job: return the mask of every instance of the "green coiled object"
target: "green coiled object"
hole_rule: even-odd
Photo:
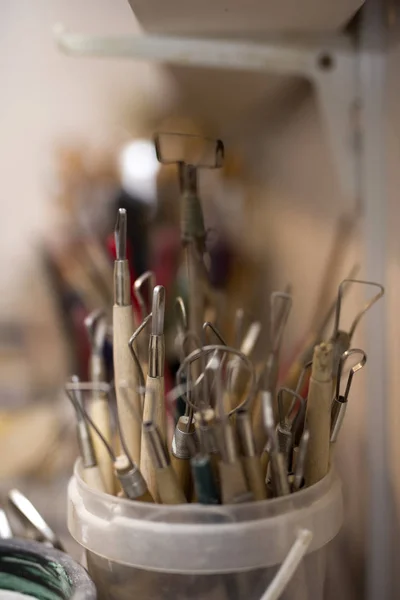
[[[97,596],[95,587],[86,571],[70,557],[64,553],[41,543],[15,539],[0,540],[0,599],[2,590],[8,590],[41,600],[67,600],[75,598],[81,600],[95,600]]]

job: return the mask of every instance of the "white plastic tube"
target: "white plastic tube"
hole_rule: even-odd
[[[305,555],[313,537],[312,532],[306,529],[300,529],[297,535],[297,538],[274,578],[263,595],[260,600],[277,600],[286,588],[288,584],[293,576],[301,561]]]

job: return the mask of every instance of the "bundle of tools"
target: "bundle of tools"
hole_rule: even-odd
[[[260,322],[252,322],[246,335],[241,335],[242,310],[237,313],[237,333],[233,347],[229,345],[214,323],[203,321],[210,294],[207,278],[206,237],[202,209],[197,190],[197,171],[199,167],[219,167],[223,159],[223,142],[205,140],[215,151],[213,162],[191,164],[177,159],[181,187],[182,241],[186,261],[189,300],[187,308],[182,298],[176,298],[177,319],[176,344],[180,357],[176,387],[164,394],[164,316],[166,301],[164,287],[154,284],[151,274],[146,274],[133,284],[133,290],[142,308],[142,321],[135,331],[132,307],[132,292],[126,250],[126,212],[120,208],[115,233],[117,253],[114,270],[114,302],[112,328],[103,313],[91,315],[87,322],[92,344],[91,382],[80,382],[75,376],[66,385],[66,392],[76,410],[78,438],[81,452],[81,474],[87,485],[97,490],[139,501],[173,504],[196,502],[204,504],[225,504],[263,500],[296,492],[321,480],[329,471],[333,453],[346,410],[353,377],[366,363],[365,351],[351,347],[353,334],[362,316],[384,293],[380,284],[351,279],[344,280],[339,287],[338,297],[330,314],[335,314],[333,334],[326,341],[313,337],[290,373],[291,386],[277,388],[282,337],[293,301],[288,292],[274,292],[271,297],[270,332],[270,350],[264,362],[256,363],[250,358],[261,332]],[[356,317],[349,331],[340,330],[341,305],[343,293],[351,283],[375,287],[379,290]],[[107,337],[113,337],[114,382],[106,381],[102,350]],[[145,281],[151,283],[152,311],[146,315],[146,303],[140,291]],[[117,406],[116,435],[111,426],[111,400],[115,393]],[[156,147],[159,160],[165,163],[160,141],[162,136],[157,136]],[[143,344],[147,324],[151,327],[147,351]],[[83,402],[83,392],[90,393],[90,407]],[[342,375],[346,371],[346,384],[342,392]]]

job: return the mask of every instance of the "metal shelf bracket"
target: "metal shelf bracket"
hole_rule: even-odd
[[[343,35],[329,40],[316,37],[294,42],[274,40],[270,42],[255,43],[251,42],[142,35],[127,37],[101,37],[67,32],[61,25],[54,28],[55,38],[59,49],[67,55],[81,57],[116,58],[152,61],[157,63],[232,70],[253,71],[305,78],[315,85],[321,113],[331,150],[333,159],[344,194],[353,198],[358,196],[358,154],[356,146],[357,134],[354,115],[357,104],[357,67],[355,47]]]

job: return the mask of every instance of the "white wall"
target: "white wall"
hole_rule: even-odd
[[[55,145],[70,140],[82,140],[90,145],[104,147],[109,139],[121,136],[121,129],[126,123],[121,122],[120,111],[129,101],[132,112],[142,113],[144,104],[159,107],[165,100],[165,83],[160,68],[142,63],[69,58],[61,55],[55,45],[52,34],[54,24],[60,22],[72,30],[95,33],[135,33],[138,27],[127,0],[2,0],[0,4],[0,172],[1,178],[0,209],[0,317],[14,314],[18,307],[22,289],[29,278],[34,280],[34,247],[52,222],[53,152]],[[18,273],[19,269],[23,269],[22,280]]]

